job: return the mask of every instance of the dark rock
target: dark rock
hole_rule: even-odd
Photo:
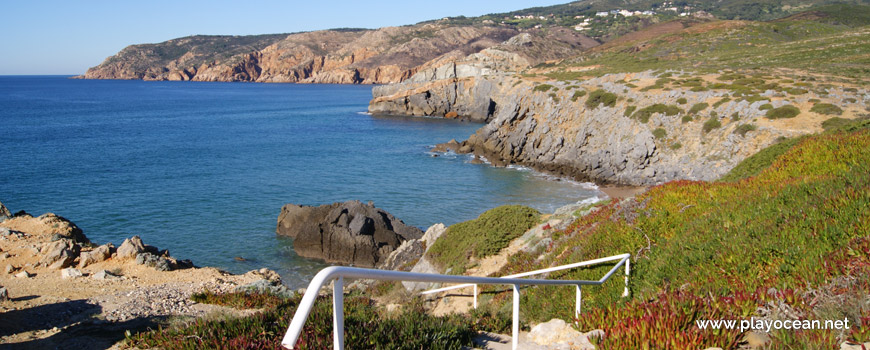
[[[288,204],[283,207],[278,219],[276,234],[288,236],[294,239],[294,249],[300,256],[321,259],[328,262],[350,264],[357,266],[374,267],[382,261],[405,240],[418,239],[424,234],[420,229],[407,225],[390,214],[369,204],[364,204],[359,201],[349,201],[342,203],[335,203],[316,207]]]
[[[0,221],[3,221],[7,219],[8,218],[12,217],[12,215],[10,211],[4,206],[2,202],[0,202]]]
[[[159,271],[171,271],[172,267],[170,262],[167,258],[153,254],[149,252],[144,252],[136,255],[136,263],[139,264],[154,268]]]
[[[456,139],[451,139],[451,140],[445,143],[438,144],[430,151],[434,152],[438,152],[443,153],[449,151],[458,152],[461,146],[462,145],[455,140]]]

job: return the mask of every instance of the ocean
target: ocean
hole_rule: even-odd
[[[24,210],[36,216],[51,211],[76,223],[93,242],[120,244],[124,238],[139,234],[145,243],[169,250],[174,257],[191,260],[198,266],[214,266],[237,274],[263,266],[278,271],[290,287],[302,287],[325,263],[298,257],[292,250],[292,240],[274,235],[277,217],[284,203],[316,205],[349,200],[372,201],[405,222],[422,228],[441,222],[451,224],[475,218],[485,210],[504,204],[525,204],[544,212],[600,194],[593,185],[557,179],[521,167],[501,168],[472,163],[467,155],[444,154],[436,157],[428,151],[435,143],[465,139],[483,124],[423,117],[376,117],[365,114],[372,86],[75,80],[60,76],[1,76],[0,87],[0,200],[12,211]]]

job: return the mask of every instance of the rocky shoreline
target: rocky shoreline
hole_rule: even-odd
[[[124,339],[126,331],[154,327],[167,318],[201,317],[216,313],[239,315],[247,313],[229,308],[192,302],[190,298],[193,293],[208,291],[220,293],[255,288],[276,288],[281,285],[280,276],[272,270],[261,269],[238,275],[208,267],[195,267],[190,261],[173,258],[168,252],[146,244],[137,236],[129,238],[116,248],[110,244],[94,245],[75,224],[65,218],[49,213],[35,217],[20,211],[14,215],[0,203],[0,264],[4,268],[0,279],[0,343],[23,349],[61,348],[102,349],[117,347],[117,342]]]
[[[729,98],[730,91],[683,88],[653,89],[661,74],[652,72],[610,74],[577,82],[528,80],[505,74],[488,73],[476,62],[447,64],[448,71],[467,72],[461,75],[419,73],[404,83],[375,87],[369,109],[372,114],[424,115],[487,121],[486,125],[466,140],[438,145],[434,151],[450,150],[462,154],[473,154],[497,166],[517,164],[555,175],[607,185],[648,186],[681,179],[710,181],[721,177],[744,159],[779,140],[821,131],[821,123],[829,117],[807,111],[813,103],[828,101],[850,107],[841,117],[851,119],[865,97],[860,89],[835,88],[823,95],[810,92],[791,98],[770,90],[753,100]],[[766,110],[796,103],[804,111],[795,119],[766,119]],[[710,84],[716,83],[716,74],[697,78]],[[649,110],[644,117],[636,117],[636,110]],[[593,94],[605,101],[593,104]],[[704,106],[700,111],[692,111],[696,106]]]

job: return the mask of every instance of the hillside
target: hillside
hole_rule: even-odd
[[[229,81],[308,83],[377,84],[401,82],[423,69],[487,50],[523,32],[539,39],[535,50],[528,50],[522,58],[532,65],[573,56],[600,43],[661,23],[691,15],[711,18],[710,14],[722,19],[765,20],[778,18],[830,2],[826,0],[809,1],[785,0],[758,2],[745,0],[660,2],[656,1],[588,0],[560,5],[534,8],[470,18],[463,17],[445,18],[406,26],[375,29],[338,29],[301,33],[246,36],[189,36],[160,43],[131,45],[79,77],[87,79],[116,79]],[[513,65],[509,71],[528,67]],[[862,0],[851,0],[852,3],[868,3]]]
[[[280,35],[228,37],[224,36],[198,36],[175,39],[156,44],[145,44],[129,46],[99,65],[89,69],[80,79],[120,79],[312,83],[373,84],[393,83],[405,80],[422,68],[448,60],[466,56],[497,45],[519,34],[516,28],[500,26],[456,26],[434,23],[411,26],[381,28],[376,30],[330,30]],[[536,43],[534,51],[519,53],[527,65],[570,56],[582,50],[599,44],[576,31],[532,29],[524,32]]]
[[[634,185],[651,185],[679,179],[714,180],[751,155],[783,138],[820,131],[829,118],[855,119],[869,114],[867,57],[870,47],[869,19],[847,13],[865,13],[870,7],[837,6],[822,7],[774,22],[731,21],[692,17],[660,23],[621,37],[567,59],[543,63],[514,75],[495,72],[492,62],[473,55],[415,75],[403,83],[376,87],[368,110],[372,113],[422,115],[469,119],[489,122],[474,135],[452,147],[454,152],[472,154],[495,165],[519,164],[577,180]]]

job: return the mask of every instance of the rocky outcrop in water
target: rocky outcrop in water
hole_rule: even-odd
[[[313,207],[288,204],[283,207],[279,216],[276,233],[294,238],[293,247],[300,256],[319,259],[334,263],[349,264],[356,266],[373,267],[379,264],[404,242],[422,237],[423,233],[419,228],[407,225],[392,215],[370,204],[364,204],[359,201],[349,201]]]

